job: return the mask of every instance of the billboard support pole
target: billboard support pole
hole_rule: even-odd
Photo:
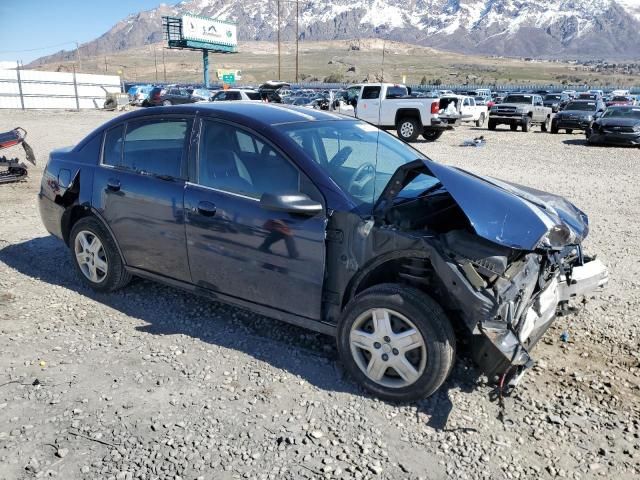
[[[209,80],[209,63],[208,50],[204,49],[202,50],[203,64],[203,70],[204,84],[205,88],[209,88],[210,85]]]

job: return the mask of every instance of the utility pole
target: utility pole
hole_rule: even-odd
[[[81,63],[79,49],[79,44],[76,40],[75,45],[76,43],[76,55],[78,66],[78,70],[81,70]]]
[[[278,62],[278,80],[281,80],[281,55],[280,32],[280,0],[276,0],[277,6],[277,40]]]
[[[296,45],[296,49],[295,70],[295,82],[298,83],[299,71],[299,0],[296,0],[296,29],[295,33],[296,39],[295,38]]]
[[[165,59],[165,50],[163,45],[162,50],[162,61],[163,65],[164,81],[166,84],[167,80],[166,68]]]
[[[153,45],[154,58],[155,72],[155,77],[156,83],[158,80],[158,73],[157,54],[157,50],[155,47],[155,45]]]

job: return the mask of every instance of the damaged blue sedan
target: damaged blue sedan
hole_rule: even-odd
[[[260,103],[224,102],[144,109],[119,116],[92,132],[76,146],[51,152],[38,195],[43,225],[66,244],[80,279],[95,290],[108,292],[124,287],[133,276],[144,277],[336,337],[341,360],[353,378],[381,399],[407,402],[434,394],[451,372],[458,342],[465,339],[480,370],[492,379],[515,383],[533,362],[531,352],[557,315],[572,300],[606,285],[608,279],[606,266],[582,250],[582,243],[588,232],[587,216],[564,198],[436,163],[389,134],[359,120],[304,108]]]

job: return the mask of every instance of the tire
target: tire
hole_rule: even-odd
[[[397,402],[410,402],[430,396],[440,388],[451,371],[455,355],[455,337],[451,324],[441,307],[429,296],[416,288],[395,284],[382,284],[367,289],[351,300],[345,309],[338,326],[337,343],[341,360],[352,377],[368,390],[381,399]],[[404,337],[404,341],[414,344],[403,351],[401,334],[415,329],[412,335]],[[374,315],[380,328],[372,328]],[[396,371],[394,365],[398,365],[402,370]],[[373,374],[365,373],[373,367]]]
[[[523,132],[529,132],[531,127],[531,118],[527,116],[522,122],[521,126]]]
[[[518,125],[514,123],[513,123],[511,124],[510,125],[510,130],[513,131],[517,131]]]
[[[496,124],[495,120],[489,119],[488,124],[488,129],[492,131],[496,130],[496,128],[497,124]]]
[[[103,108],[106,110],[115,110],[117,107],[117,101],[113,98],[108,98],[105,102]]]
[[[414,142],[418,137],[422,128],[419,121],[417,119],[410,117],[405,117],[400,120],[397,125],[397,134],[399,138],[406,142]]]
[[[567,134],[571,134],[573,133],[573,129],[567,129],[565,130]]]
[[[163,106],[171,106],[172,104],[173,103],[169,100],[164,100],[162,103]]]
[[[76,270],[85,284],[96,291],[109,292],[117,290],[125,286],[131,280],[131,276],[126,270],[122,259],[114,241],[110,234],[101,222],[94,217],[83,217],[73,225],[69,239],[72,261]],[[94,243],[97,238],[101,248],[86,249],[87,243],[83,243],[82,239],[89,243],[89,247],[99,245]],[[91,261],[81,263],[80,258],[86,259],[91,257]],[[106,268],[99,266],[100,259]],[[92,271],[96,272],[94,278]]]
[[[541,130],[542,132],[546,132],[550,130],[550,127],[551,121],[549,117],[547,117],[545,121],[541,125]]]
[[[478,127],[483,127],[485,122],[485,115],[483,114],[481,114],[479,118],[475,123],[475,126]]]
[[[557,123],[553,122],[551,124],[551,128],[550,130],[552,134],[558,134],[558,128]]]
[[[437,140],[441,137],[444,132],[443,130],[438,130],[424,129],[423,133],[422,134],[424,139],[428,142],[433,142]]]

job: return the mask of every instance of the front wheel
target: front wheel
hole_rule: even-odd
[[[553,122],[552,122],[551,126],[551,130],[550,130],[552,134],[558,134],[559,129],[558,128],[557,123]]]
[[[438,390],[451,371],[455,354],[455,338],[452,327],[442,308],[430,297],[421,291],[414,288],[395,284],[381,284],[368,289],[356,296],[347,306],[339,323],[337,341],[340,357],[348,372],[367,389],[384,400],[406,402],[428,397]]]
[[[510,126],[510,130],[513,131],[517,131],[518,125],[514,123],[511,123]]]
[[[566,133],[568,134],[572,134],[573,133],[573,129],[566,129]]]
[[[126,271],[121,257],[114,241],[105,227],[95,217],[85,217],[76,222],[71,231],[69,244],[71,249],[73,263],[81,278],[88,286],[97,291],[113,291],[123,287],[130,281],[131,275]]]
[[[481,127],[484,125],[485,121],[485,115],[483,114],[481,114],[479,118],[475,123],[476,127]]]
[[[531,118],[526,116],[522,123],[522,130],[523,132],[527,132],[530,130],[531,124]]]
[[[495,120],[489,119],[488,124],[488,129],[494,131],[492,130],[496,130],[496,128],[497,124]]]
[[[424,129],[423,134],[424,139],[429,142],[433,142],[440,138],[444,132],[441,130]]]
[[[412,142],[416,140],[420,133],[420,129],[421,127],[419,121],[414,118],[408,117],[400,120],[397,126],[397,133],[399,138],[406,142]]]

